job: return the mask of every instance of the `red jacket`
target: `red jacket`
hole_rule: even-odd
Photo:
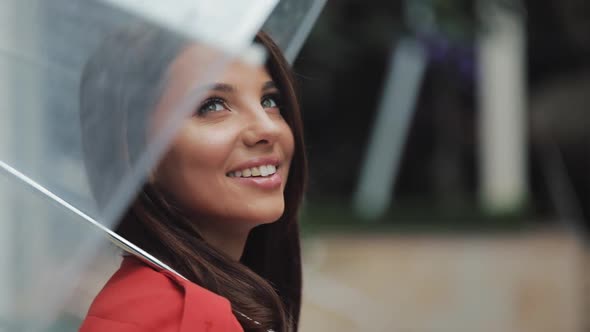
[[[79,332],[214,332],[244,332],[233,314],[228,300],[193,283],[166,271],[158,272],[135,258],[128,257],[123,260],[121,267],[112,277],[94,300],[82,325]]]

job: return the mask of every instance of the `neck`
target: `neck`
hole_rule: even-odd
[[[230,233],[226,230],[212,229],[205,227],[199,227],[199,230],[206,242],[216,249],[224,253],[234,260],[239,261],[243,253],[250,229],[237,231],[233,229]]]

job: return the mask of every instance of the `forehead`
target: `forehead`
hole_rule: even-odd
[[[240,61],[232,61],[222,72],[217,78],[218,81],[225,83],[233,84],[238,86],[241,85],[252,85],[258,88],[268,81],[271,81],[272,79],[266,68],[262,65],[258,65],[254,66]]]
[[[225,64],[222,60],[228,56],[204,46],[195,45],[191,45],[183,50],[171,64],[168,71],[168,83],[180,89],[185,88],[208,85],[215,82],[225,83],[238,86],[243,85],[261,85],[272,79],[264,65],[254,66],[238,60],[233,60]],[[219,70],[215,71],[216,66]]]

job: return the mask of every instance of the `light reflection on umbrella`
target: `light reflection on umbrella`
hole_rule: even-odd
[[[72,292],[83,292],[84,282],[97,283],[86,278],[96,251],[103,247],[105,235],[125,250],[143,257],[160,268],[169,268],[109,230],[130,201],[145,175],[156,161],[184,117],[191,111],[189,106],[202,97],[197,92],[190,94],[165,118],[165,124],[151,139],[130,168],[120,173],[108,191],[109,200],[103,205],[96,206],[84,172],[84,160],[80,143],[80,124],[78,114],[78,88],[81,73],[89,57],[105,37],[134,24],[144,24],[202,43],[205,50],[217,56],[205,58],[203,81],[213,78],[231,58],[243,52],[276,4],[275,0],[235,1],[172,1],[167,3],[168,12],[154,10],[159,4],[142,1],[118,1],[118,7],[109,1],[72,2],[64,0],[38,1],[5,1],[0,6],[5,29],[0,31],[0,96],[3,110],[0,114],[0,181],[0,241],[3,253],[0,257],[4,272],[0,274],[0,330],[42,331],[75,329],[80,317],[70,315],[64,304],[77,296]],[[296,34],[299,45],[315,19],[308,19],[303,23],[297,20],[286,20],[268,27],[276,38],[281,38],[283,47],[288,47]],[[300,13],[296,17],[317,17],[323,1],[291,1],[291,14]],[[191,17],[175,21],[173,15],[186,13],[186,5],[195,8],[199,24],[171,25],[170,22],[191,22]],[[102,146],[96,141],[96,154],[111,154],[114,146]],[[60,326],[56,320],[64,317],[72,325]],[[275,23],[282,21],[277,16],[290,14],[278,11],[273,18]],[[98,119],[95,126],[103,126],[108,119]],[[106,163],[100,166],[108,173],[110,165]],[[146,128],[134,128],[140,136]],[[310,10],[316,14],[306,15]]]

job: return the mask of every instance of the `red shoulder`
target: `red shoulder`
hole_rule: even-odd
[[[129,257],[124,259],[120,269],[114,274],[94,300],[81,327],[80,332],[112,331],[117,332],[136,332],[159,331],[164,332],[189,331],[243,331],[233,314],[228,300],[197,285],[167,272],[159,272],[155,270],[134,258]]]

